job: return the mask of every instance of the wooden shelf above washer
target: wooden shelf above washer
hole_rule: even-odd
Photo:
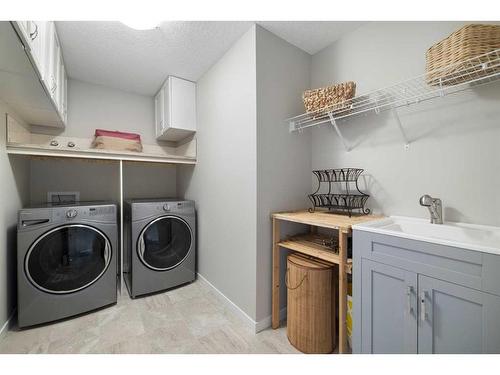
[[[143,144],[143,152],[124,151],[120,151],[96,149],[91,147],[92,138],[82,138],[54,136],[32,133],[24,126],[7,114],[7,143],[6,148],[8,154],[39,156],[71,158],[88,159],[133,161],[157,163],[182,164],[196,164],[196,138],[177,146],[169,146],[151,145]],[[53,141],[57,142],[57,146],[51,145]],[[69,143],[75,144],[70,148]]]

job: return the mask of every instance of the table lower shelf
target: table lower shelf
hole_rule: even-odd
[[[280,247],[295,251],[304,254],[321,259],[334,264],[340,264],[340,257],[338,253],[326,246],[320,244],[319,242],[330,239],[329,237],[319,234],[308,233],[308,234],[297,235],[288,238],[278,243]],[[351,274],[352,270],[352,259],[347,259],[346,272]]]

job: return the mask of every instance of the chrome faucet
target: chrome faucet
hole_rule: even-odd
[[[433,198],[428,194],[421,196],[419,201],[421,206],[425,206],[429,209],[431,220],[430,220],[432,224],[443,224],[442,205],[442,201],[438,198]]]

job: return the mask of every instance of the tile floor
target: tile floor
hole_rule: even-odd
[[[133,300],[125,294],[120,297],[116,305],[72,319],[31,329],[19,330],[15,327],[8,331],[0,341],[0,353],[300,353],[288,343],[285,327],[276,330],[268,329],[255,335],[235,314],[223,305],[210,287],[200,280],[191,284],[167,292]]]

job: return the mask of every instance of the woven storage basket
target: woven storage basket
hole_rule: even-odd
[[[355,92],[356,86],[354,82],[350,81],[331,86],[310,90],[306,90],[303,94],[303,100],[307,113],[314,113],[315,116],[323,114],[328,111],[338,112],[344,110],[350,106],[346,103],[342,104],[355,96]]]
[[[333,317],[333,313],[336,303],[335,272],[332,265],[324,261],[297,254],[290,254],[287,258],[287,271],[285,277],[285,283],[287,287],[287,335],[290,342],[297,349],[305,353],[331,353],[335,347],[336,326]]]
[[[441,79],[442,85],[454,85],[471,79],[470,75],[458,72],[470,69],[474,72],[474,78],[478,78],[499,71],[500,67],[488,68],[480,72],[472,69],[473,65],[484,63],[488,61],[488,57],[483,57],[468,63],[466,61],[500,48],[500,25],[493,25],[471,24],[463,27],[453,33],[445,39],[441,41],[429,48],[426,54],[426,61],[427,83],[431,85],[439,85]]]

